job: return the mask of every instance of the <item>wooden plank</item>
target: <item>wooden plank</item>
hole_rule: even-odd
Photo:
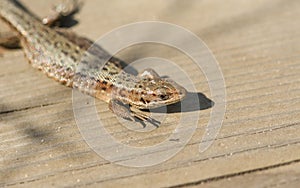
[[[197,129],[186,146],[170,160],[155,166],[140,168],[125,167],[108,161],[94,152],[84,140],[76,124],[72,103],[72,90],[53,81],[31,67],[24,58],[20,50],[8,51],[1,48],[0,67],[0,185],[9,187],[30,186],[87,186],[94,187],[98,186],[109,187],[130,185],[136,187],[199,187],[230,187],[234,185],[267,187],[272,186],[297,187],[299,183],[300,141],[300,77],[299,50],[300,39],[299,30],[300,2],[296,1],[263,0],[247,1],[230,0],[225,3],[220,1],[151,1],[125,2],[116,0],[111,2],[101,1],[86,1],[80,13],[75,16],[80,23],[73,28],[76,32],[95,40],[104,34],[122,25],[138,21],[149,20],[165,21],[179,25],[188,29],[204,40],[216,57],[224,74],[227,96],[227,108],[223,125],[212,146],[203,153],[199,153],[198,148],[204,133],[212,108],[198,110],[201,120],[197,125]],[[131,146],[145,147],[160,143],[166,139],[177,126],[173,123],[178,121],[180,113],[168,114],[163,126],[147,134],[127,129],[108,109],[107,104],[101,101],[96,101],[97,110],[109,133],[118,141]],[[149,56],[163,57],[174,62],[188,73],[197,90],[209,98],[211,94],[205,76],[196,69],[190,59],[180,52],[161,46],[147,44],[143,46],[134,46],[117,54],[127,61]],[[41,16],[45,14],[45,9],[51,6],[52,1],[35,2],[24,0],[24,4]],[[193,112],[184,112],[185,116]],[[2,31],[8,29],[1,26]],[[194,122],[186,122],[187,125]]]

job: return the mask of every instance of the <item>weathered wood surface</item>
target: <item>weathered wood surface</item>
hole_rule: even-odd
[[[171,159],[159,165],[145,168],[130,168],[110,163],[95,153],[84,141],[76,125],[72,105],[72,90],[53,81],[31,67],[24,58],[20,50],[8,51],[1,48],[0,70],[0,185],[9,187],[22,186],[28,187],[61,186],[98,186],[109,187],[130,185],[134,187],[180,187],[184,186],[223,187],[231,187],[237,185],[244,187],[299,187],[300,181],[300,58],[300,2],[296,0],[286,0],[225,1],[145,1],[129,2],[117,1],[86,1],[80,13],[75,16],[79,22],[74,28],[75,31],[85,36],[95,39],[119,26],[137,21],[152,20],[166,21],[185,27],[203,39],[215,55],[223,72],[226,84],[227,100],[227,108],[223,125],[213,145],[203,153],[198,153],[198,147],[210,114],[211,108],[199,111],[202,119],[197,126],[197,130],[185,148]],[[145,134],[128,130],[118,122],[105,103],[97,101],[99,113],[108,124],[108,129],[116,139],[134,146],[147,146],[159,143],[175,128],[171,123]],[[188,70],[198,90],[209,98],[210,94],[204,77],[193,77],[196,70],[189,68],[183,55],[175,55],[168,51],[164,53],[158,52],[152,46],[142,51],[135,47],[123,57],[128,60],[137,58],[144,53],[151,56],[160,55],[178,63],[178,65]],[[37,1],[23,0],[25,5],[41,16],[46,14],[45,10],[51,5],[52,1]],[[168,114],[170,123],[181,114]],[[1,24],[1,31],[8,29]]]

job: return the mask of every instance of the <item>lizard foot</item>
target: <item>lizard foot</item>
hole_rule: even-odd
[[[145,123],[144,122],[146,121],[152,124],[157,127],[159,126],[160,122],[160,121],[154,119],[149,116],[146,112],[142,112],[141,110],[128,106],[130,105],[125,104],[120,101],[116,99],[113,99],[109,101],[109,108],[112,112],[121,117],[128,120],[139,122],[145,127]]]
[[[71,17],[80,10],[82,3],[77,0],[68,0],[55,6],[54,7],[52,10],[53,13],[50,15],[42,19],[42,23],[48,26],[59,26],[61,25],[64,18],[69,18]]]

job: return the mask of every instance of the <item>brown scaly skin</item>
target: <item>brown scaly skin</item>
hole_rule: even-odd
[[[186,90],[175,82],[169,79],[161,78],[156,72],[151,69],[146,70],[136,77],[123,71],[119,63],[115,58],[111,58],[108,62],[104,63],[105,53],[102,49],[94,51],[87,50],[91,42],[72,33],[61,33],[44,25],[36,18],[15,6],[10,0],[0,0],[0,17],[11,26],[11,28],[17,31],[26,57],[34,68],[39,69],[48,76],[67,86],[76,88],[85,93],[105,101],[109,103],[109,106],[112,111],[121,117],[134,120],[134,117],[143,120],[152,119],[137,109],[147,109],[154,108],[178,102],[185,96]]]

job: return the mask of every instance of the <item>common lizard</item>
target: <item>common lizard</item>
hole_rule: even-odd
[[[37,18],[17,6],[11,0],[0,0],[0,16],[13,30],[17,31],[25,56],[29,61],[33,67],[39,69],[48,76],[65,85],[71,87],[76,88],[80,91],[107,102],[111,111],[120,116],[126,119],[148,121],[153,119],[139,109],[151,109],[178,102],[185,97],[186,93],[185,88],[168,78],[162,78],[153,69],[147,69],[136,76],[125,72],[116,58],[109,59],[105,64],[101,63],[103,59],[102,51],[91,52],[87,49],[91,44],[80,37],[72,33],[63,33],[56,30],[45,25]]]

